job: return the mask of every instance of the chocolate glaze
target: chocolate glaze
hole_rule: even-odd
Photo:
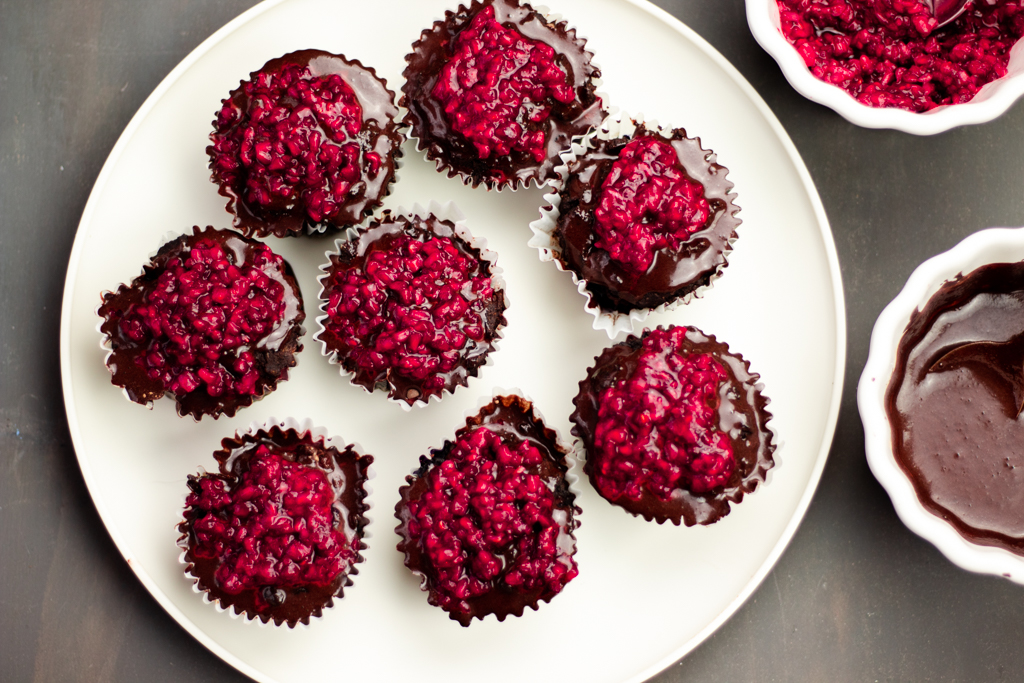
[[[996,546],[1024,556],[1024,447],[1024,422],[1020,415],[1019,391],[1024,353],[1024,262],[986,265],[946,282],[910,320],[897,349],[896,363],[886,394],[886,411],[891,424],[894,456],[914,486],[918,498],[928,510],[950,523],[963,537],[976,544]]]
[[[515,395],[497,397],[456,432],[456,439],[480,426],[505,435],[512,442],[529,441],[546,456],[542,463],[525,469],[525,474],[535,474],[542,478],[554,494],[557,508],[566,514],[566,522],[559,537],[559,544],[574,554],[576,540],[573,532],[580,525],[575,516],[581,513],[565,477],[568,467],[565,461],[566,450],[558,444],[557,434],[546,426],[534,412],[531,402]],[[413,474],[406,477],[407,484],[400,488],[400,500],[396,506],[395,515],[401,524],[395,530],[402,538],[397,547],[405,556],[405,565],[422,579],[422,587],[430,593],[434,579],[432,565],[426,561],[418,544],[409,541],[407,529],[409,520],[408,503],[419,499],[429,486],[425,474],[449,458],[455,443],[446,440],[442,448],[431,450],[430,456],[420,456],[420,466]],[[493,591],[466,601],[471,605],[469,613],[450,613],[451,618],[466,626],[474,619],[494,614],[500,622],[510,615],[520,617],[526,607],[537,609],[540,601],[548,602],[557,594],[545,585],[529,591],[507,586],[500,577],[493,580]],[[429,604],[438,605],[432,593],[428,597]],[[504,565],[509,566],[508,555],[501,557]]]
[[[769,401],[761,392],[758,375],[750,372],[749,363],[740,356],[730,352],[727,345],[693,327],[689,327],[686,336],[688,353],[709,354],[722,364],[729,378],[719,388],[719,429],[729,435],[736,463],[733,475],[725,486],[701,495],[684,489],[675,489],[672,500],[666,502],[651,493],[637,502],[627,499],[609,500],[632,514],[662,523],[670,519],[677,526],[682,522],[687,526],[712,524],[730,512],[730,503],[739,503],[746,494],[754,491],[774,465],[773,433],[766,426],[771,414],[765,409]],[[575,424],[571,433],[581,439],[588,458],[583,470],[593,479],[594,436],[598,420],[600,395],[610,386],[628,379],[636,370],[643,337],[629,336],[626,340],[606,349],[596,359],[586,378],[579,385],[579,392],[574,401],[575,409],[569,419]]]
[[[362,190],[353,192],[334,217],[321,223],[312,223],[302,206],[250,206],[235,188],[211,179],[219,185],[219,193],[228,199],[227,210],[234,215],[234,227],[248,235],[286,237],[326,230],[338,230],[358,224],[383,203],[396,177],[398,160],[402,155],[401,146],[405,139],[402,125],[396,121],[399,111],[395,103],[395,93],[386,88],[386,81],[377,75],[375,70],[355,60],[320,50],[309,49],[298,51],[270,60],[258,71],[251,74],[276,71],[288,65],[307,66],[314,77],[337,73],[352,89],[362,110],[363,124],[356,140],[364,151],[375,151],[382,160],[381,169],[375,177],[362,176]],[[229,99],[244,112],[248,109],[249,99],[241,86],[229,94]],[[211,145],[206,152],[212,156],[214,150]],[[329,136],[321,129],[324,139]]]
[[[450,11],[430,29],[424,31],[406,58],[408,65],[403,74],[406,80],[400,104],[409,110],[404,122],[412,126],[412,136],[418,138],[418,149],[426,152],[427,159],[436,160],[438,171],[447,166],[449,177],[459,174],[475,187],[484,182],[489,187],[517,186],[552,178],[562,150],[568,149],[572,138],[584,134],[603,120],[605,114],[594,81],[600,77],[600,72],[591,62],[592,55],[585,50],[585,41],[563,22],[549,22],[528,4],[517,0],[473,0],[470,6],[460,5],[458,11]],[[550,98],[551,114],[540,126],[547,129],[547,157],[539,164],[524,152],[514,149],[510,155],[480,159],[475,146],[461,134],[450,129],[442,104],[431,95],[439,75],[452,56],[452,46],[456,36],[487,5],[494,6],[496,22],[520,32],[525,37],[551,46],[557,54],[559,66],[566,71],[578,97],[571,103],[565,104]]]
[[[192,246],[201,239],[214,239],[233,255],[235,265],[242,265],[248,260],[253,248],[261,243],[230,230],[219,230],[209,226],[204,229],[195,226],[191,235],[187,234],[163,245],[148,265],[143,265],[143,273],[128,285],[121,284],[116,292],[104,292],[97,314],[104,319],[100,329],[112,351],[106,361],[114,385],[122,387],[130,400],[148,407],[168,391],[160,380],[151,380],[140,360],[148,351],[123,334],[118,323],[130,306],[144,303],[146,295],[170,260],[189,252]],[[191,415],[197,422],[203,415],[211,415],[215,420],[222,414],[232,417],[239,408],[246,407],[276,388],[277,382],[288,379],[288,369],[297,365],[295,354],[302,350],[301,338],[305,331],[301,324],[305,318],[301,292],[290,265],[285,261],[283,271],[265,270],[268,276],[284,285],[285,312],[282,319],[270,334],[251,348],[259,374],[254,395],[223,394],[216,397],[209,395],[203,387],[184,395],[174,395],[179,416]]]
[[[369,255],[375,251],[389,249],[395,238],[403,234],[425,241],[435,235],[451,238],[457,250],[479,264],[488,276],[492,275],[490,262],[482,258],[481,251],[467,243],[455,233],[454,223],[434,217],[409,219],[399,216],[392,218],[389,211],[385,211],[380,220],[372,223],[353,240],[342,244],[339,253],[330,255],[330,272],[340,269],[363,268]],[[417,400],[428,400],[421,383],[389,369],[380,375],[371,375],[368,370],[357,367],[349,357],[350,346],[325,326],[317,336],[347,372],[352,373],[352,382],[371,392],[377,389],[389,392],[389,397],[412,404]],[[453,391],[456,386],[467,386],[468,378],[477,376],[480,367],[486,363],[487,355],[494,350],[498,329],[508,323],[503,314],[507,306],[503,289],[495,288],[494,294],[481,312],[484,329],[484,339],[478,342],[469,338],[461,361],[451,372],[443,374],[445,381],[444,391]],[[326,293],[321,292],[321,299],[326,299]]]
[[[602,310],[626,313],[635,309],[651,309],[686,295],[709,283],[727,264],[727,255],[741,221],[735,216],[739,209],[734,203],[733,184],[726,179],[729,170],[718,164],[714,153],[701,148],[700,140],[686,137],[685,129],[675,129],[669,138],[687,175],[702,185],[711,210],[708,222],[676,251],[666,248],[658,251],[646,273],[637,274],[613,260],[605,250],[595,247],[594,213],[601,199],[601,188],[621,150],[634,136],[657,135],[640,124],[632,137],[604,140],[596,137],[590,142],[594,148],[569,166],[569,175],[560,192],[559,218],[553,236],[559,246],[558,257],[564,267],[586,282],[594,301]]]
[[[219,465],[219,474],[189,475],[188,480],[190,488],[198,487],[198,481],[202,476],[219,478],[231,485],[244,471],[261,443],[288,460],[323,470],[335,493],[336,529],[342,531],[347,539],[358,538],[357,550],[364,550],[367,546],[362,540],[368,520],[365,515],[369,508],[365,501],[367,494],[364,486],[374,457],[361,455],[350,445],[341,451],[334,447],[326,447],[322,438],[316,440],[309,434],[274,426],[270,430],[222,440],[222,449],[213,454]],[[355,565],[364,559],[358,551],[349,572],[340,574],[330,585],[284,588],[286,598],[276,607],[256,600],[260,589],[245,590],[237,594],[228,594],[220,588],[214,576],[221,563],[220,558],[196,558],[191,551],[196,539],[192,532],[192,508],[185,508],[185,520],[176,527],[182,535],[177,543],[185,552],[186,572],[194,577],[199,588],[224,607],[268,623],[271,619],[278,626],[284,623],[293,628],[297,623],[309,624],[310,617],[321,617],[323,609],[333,606],[334,597],[342,598],[344,587],[352,585],[351,576],[359,573]]]

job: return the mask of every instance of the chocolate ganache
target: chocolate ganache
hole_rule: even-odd
[[[911,319],[898,346],[895,368],[886,393],[886,409],[892,428],[892,445],[896,460],[909,477],[922,504],[972,542],[999,547],[1024,556],[1024,424],[1020,416],[1024,392],[1024,262],[986,265],[946,282]]]

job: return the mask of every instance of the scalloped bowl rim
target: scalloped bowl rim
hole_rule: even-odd
[[[887,128],[918,135],[934,135],[959,126],[985,123],[1001,116],[1024,94],[1024,39],[1018,40],[1011,51],[1011,59],[1007,75],[984,86],[975,98],[967,103],[941,106],[929,112],[918,113],[892,108],[873,108],[860,103],[839,87],[821,81],[810,72],[800,55],[781,33],[777,0],[745,0],[748,24],[756,40],[776,61],[792,87],[808,99],[831,108],[850,122],[863,127],[876,129]]]
[[[902,290],[879,315],[872,332],[868,359],[858,385],[857,399],[864,430],[866,455],[871,471],[889,495],[899,517],[908,528],[937,547],[951,562],[969,571],[1000,576],[1024,585],[1024,557],[1000,548],[972,543],[959,533],[952,525],[926,509],[918,498],[909,479],[894,457],[891,438],[891,427],[885,409],[885,393],[894,367],[897,347],[912,313],[924,305],[942,284],[961,273],[967,273],[985,264],[1024,260],[1024,228],[989,228],[971,235],[950,250],[928,259],[915,269]]]

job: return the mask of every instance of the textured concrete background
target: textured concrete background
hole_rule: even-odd
[[[744,74],[781,119],[810,170],[830,218],[842,269],[848,312],[848,371],[835,442],[818,493],[790,547],[753,597],[722,629],[684,660],[653,679],[659,683],[744,681],[1024,681],[1024,589],[999,579],[965,574],[903,526],[867,468],[854,396],[874,319],[919,263],[985,226],[1024,225],[1024,103],[995,122],[927,138],[861,129],[796,94],[748,32],[742,0],[655,0],[713,44]],[[252,0],[33,0],[0,0],[0,448],[0,678],[4,681],[237,681],[246,679],[190,638],[155,602],[125,565],[99,520],[83,483],[68,435],[61,394],[58,352],[59,315],[65,268],[80,215],[101,165],[129,119],[160,80],[201,41],[252,4]]]

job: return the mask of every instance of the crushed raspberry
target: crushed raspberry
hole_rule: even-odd
[[[257,606],[263,609],[278,606],[286,594],[281,589],[303,586],[328,586],[356,560],[358,540],[350,543],[336,526],[335,494],[323,470],[292,462],[261,443],[253,455],[248,468],[230,485],[222,476],[189,477],[191,492],[187,499],[195,542],[192,551],[196,558],[220,560],[214,577],[222,590],[233,595],[249,590],[257,590]]]
[[[244,263],[236,265],[234,256],[216,239],[204,237],[197,240],[190,249],[170,259],[156,278],[148,284],[141,302],[130,304],[118,322],[120,334],[145,352],[135,357],[150,379],[162,383],[164,389],[180,396],[201,390],[214,397],[230,394],[248,396],[257,395],[260,372],[251,349],[273,333],[282,323],[285,310],[285,285],[279,280],[285,261],[265,245],[254,243]]]
[[[602,495],[612,500],[623,498],[639,501],[646,491],[665,501],[671,500],[674,490],[683,489],[696,493],[705,493],[727,484],[736,466],[732,445],[727,434],[719,430],[719,386],[728,377],[721,364],[708,354],[680,354],[687,331],[685,327],[652,330],[643,340],[636,370],[629,379],[611,386],[601,394],[594,441],[596,462],[592,463],[595,483]]]
[[[550,116],[552,100],[563,103],[572,103],[576,96],[567,74],[557,65],[555,50],[547,44],[527,39],[515,29],[503,26],[496,21],[493,6],[487,6],[478,12],[471,22],[453,41],[453,55],[441,72],[431,94],[442,102],[450,127],[473,143],[481,159],[506,156],[513,151],[523,152],[539,163],[547,158],[545,132],[538,126]]]
[[[485,340],[486,328],[482,314],[495,295],[487,268],[450,237],[422,233],[417,236],[406,234],[386,235],[370,248],[362,266],[338,264],[324,281],[324,297],[327,301],[325,328],[346,348],[349,359],[363,376],[381,380],[396,375],[411,381],[421,388],[423,397],[440,393],[445,387],[448,375],[457,369],[467,354]]]
[[[642,135],[634,138],[623,147],[601,186],[601,197],[595,212],[595,230],[598,236],[593,246],[607,251],[611,258],[631,271],[645,273],[652,263],[657,250],[666,249],[677,250],[694,233],[704,227],[712,213],[702,185],[689,177],[683,168],[674,147],[660,136]]]
[[[467,614],[471,608],[467,601],[496,590],[525,592],[539,589],[556,593],[578,574],[577,566],[561,537],[566,534],[566,513],[557,507],[555,494],[543,478],[526,470],[539,467],[545,456],[534,444],[507,433],[503,436],[483,426],[461,434],[445,459],[422,475],[427,481],[426,491],[417,500],[408,502],[408,536],[421,550],[437,604],[449,612]]]
[[[783,34],[796,48],[813,74],[823,81],[841,87],[863,104],[874,107],[890,107],[922,112],[944,105],[968,102],[986,83],[1006,75],[1010,49],[1024,34],[1024,4],[1019,0],[994,0],[976,3],[952,23],[939,29],[925,0],[778,0]]]
[[[225,100],[214,124],[213,143],[208,150],[215,181],[228,187],[250,207],[277,210],[301,209],[313,223],[328,220],[338,213],[351,192],[360,192],[362,173],[374,178],[381,169],[382,159],[377,152],[362,149],[357,139],[362,126],[362,111],[353,89],[337,73],[313,77],[308,66],[288,63],[278,70],[258,73],[240,87],[245,99],[237,96]]]

